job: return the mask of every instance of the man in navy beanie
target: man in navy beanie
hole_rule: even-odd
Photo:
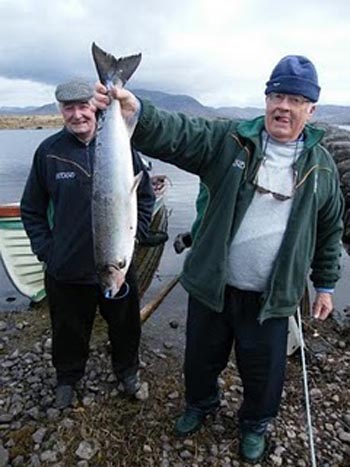
[[[308,123],[314,112],[320,91],[316,70],[312,62],[303,56],[289,55],[278,62],[266,85],[266,114],[251,121],[209,120],[159,110],[146,100],[142,102],[128,90],[114,89],[113,94],[120,102],[124,118],[139,117],[132,141],[143,153],[173,164],[200,177],[201,189],[198,216],[192,234],[192,246],[185,260],[181,283],[189,294],[185,359],[186,404],[184,414],[176,421],[175,429],[177,436],[186,436],[200,429],[208,415],[220,406],[219,375],[226,368],[234,341],[237,368],[243,384],[243,400],[238,412],[240,435],[240,452],[244,461],[255,463],[263,457],[267,448],[266,427],[278,413],[285,375],[288,317],[294,315],[304,292],[306,281],[309,275],[316,291],[312,310],[314,318],[322,320],[327,318],[333,309],[332,296],[340,271],[339,265],[343,204],[336,167],[331,156],[321,145],[323,131]],[[102,110],[110,103],[105,87],[98,83],[95,90],[95,105]]]

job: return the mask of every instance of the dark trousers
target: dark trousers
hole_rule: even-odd
[[[141,328],[138,291],[135,273],[131,267],[128,272],[126,280],[130,287],[128,295],[118,300],[104,298],[98,285],[73,284],[57,281],[46,273],[45,284],[49,305],[52,330],[52,359],[57,375],[57,384],[74,384],[83,376],[89,352],[89,343],[97,307],[108,326],[108,334],[111,345],[111,356],[113,369],[118,379],[122,380],[137,372],[139,365],[138,351],[140,342]]]
[[[257,320],[261,304],[261,293],[242,291],[228,285],[225,294],[225,305],[222,313],[214,312],[198,301],[190,296],[188,310],[185,361],[186,402],[188,407],[202,411],[209,412],[219,405],[219,393],[217,381],[219,375],[227,365],[234,340],[237,365],[244,389],[243,402],[238,413],[241,425],[246,425],[256,431],[264,431],[269,419],[276,416],[280,403],[285,374],[288,318],[270,319],[261,324]]]

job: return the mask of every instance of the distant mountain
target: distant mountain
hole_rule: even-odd
[[[0,107],[0,115],[52,115],[60,113],[55,103],[52,103],[48,104],[38,107]]]
[[[264,111],[262,108],[248,107],[243,108],[239,107],[221,107],[216,109],[215,109],[218,116],[226,118],[241,119],[252,119],[258,116],[263,115]]]
[[[195,116],[201,116],[209,118],[218,118],[216,117],[239,119],[249,119],[254,118],[264,113],[264,109],[252,107],[225,107],[215,108],[203,105],[191,96],[173,94],[157,91],[152,91],[141,89],[134,89],[133,92],[142,99],[149,99],[157,106],[163,109],[171,111],[180,111]],[[339,124],[350,125],[350,106],[326,105],[321,105],[316,108],[315,119],[319,121],[331,124]],[[0,114],[5,115],[40,115],[57,114],[58,110],[55,103],[51,103],[40,107],[0,107]]]
[[[320,121],[327,123],[334,124],[339,124],[350,125],[350,106],[326,105],[320,105],[322,106],[317,106],[315,114],[315,118]]]
[[[170,94],[158,91],[151,91],[139,89],[132,90],[139,98],[151,100],[153,104],[165,110],[172,111],[178,111],[197,116],[213,117],[213,118],[217,117],[216,110],[205,106],[195,99],[186,95],[180,95]]]
[[[36,108],[33,113],[37,115],[49,115],[58,114],[59,112],[59,110],[56,103],[50,103],[52,104],[47,104]]]
[[[34,113],[37,108],[37,107],[30,106],[26,107],[17,107],[3,106],[5,107],[0,107],[0,114],[3,115],[18,115],[16,114],[30,115]]]
[[[154,105],[165,110],[172,111],[180,111],[195,116],[199,116],[211,118],[224,117],[222,118],[246,119],[253,118],[263,113],[263,109],[253,108],[227,107],[215,108],[203,105],[198,101],[192,97],[185,95],[177,95],[156,91],[152,91],[136,89],[133,91],[139,98],[151,100]]]

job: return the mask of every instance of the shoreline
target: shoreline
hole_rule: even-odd
[[[0,130],[17,129],[32,129],[55,128],[60,128],[63,124],[63,120],[60,114],[53,114],[49,115],[0,115]]]

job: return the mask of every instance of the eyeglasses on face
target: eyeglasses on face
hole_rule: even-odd
[[[301,107],[302,105],[306,103],[310,103],[310,101],[301,95],[285,94],[272,92],[268,94],[268,99],[275,104],[280,104],[286,99],[289,104],[295,107]]]

